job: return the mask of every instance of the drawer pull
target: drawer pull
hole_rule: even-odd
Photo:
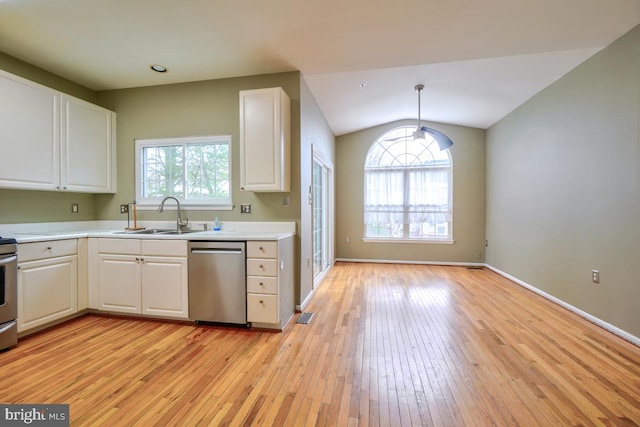
[[[260,304],[264,304],[263,300],[260,300],[259,302]]]
[[[260,269],[264,269],[264,265],[261,264],[259,267]]]
[[[263,246],[260,246],[259,249],[260,251],[264,251],[264,250]]]
[[[260,281],[259,286],[264,286],[263,282],[261,282]]]

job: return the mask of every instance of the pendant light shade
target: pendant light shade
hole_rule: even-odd
[[[435,139],[438,144],[441,151],[447,149],[453,145],[453,141],[447,136],[441,132],[431,128],[421,125],[421,93],[425,85],[419,84],[415,86],[416,93],[418,91],[418,125],[416,130],[413,135],[415,141],[425,140],[427,132]]]

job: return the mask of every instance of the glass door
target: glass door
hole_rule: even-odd
[[[313,167],[312,197],[313,245],[313,266],[314,288],[330,267],[331,253],[330,238],[331,234],[330,199],[329,195],[330,193],[330,170],[325,164],[314,156]]]

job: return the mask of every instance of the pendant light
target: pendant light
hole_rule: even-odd
[[[434,129],[421,125],[421,93],[424,88],[424,84],[419,84],[415,86],[415,90],[418,94],[418,126],[415,132],[413,133],[414,141],[423,142],[426,140],[426,133],[430,134],[437,142],[441,151],[447,149],[453,145],[453,141],[449,137],[442,133]]]

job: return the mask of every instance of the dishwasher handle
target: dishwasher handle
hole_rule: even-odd
[[[222,248],[191,248],[191,253],[194,254],[232,254],[243,255],[243,249],[239,248],[238,249]]]

